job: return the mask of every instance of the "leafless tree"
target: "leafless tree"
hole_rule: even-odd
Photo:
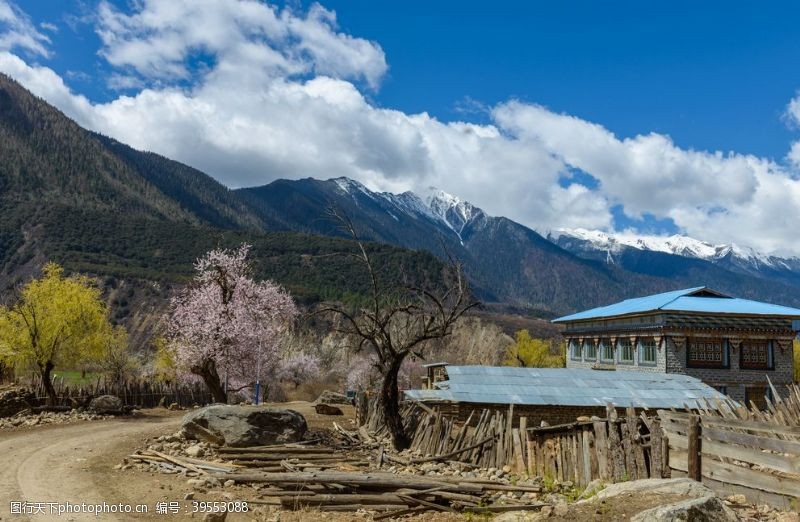
[[[403,363],[410,354],[424,360],[424,353],[433,340],[442,338],[451,334],[454,326],[460,317],[480,303],[471,296],[460,262],[450,257],[444,267],[441,281],[421,285],[411,282],[392,283],[383,281],[349,216],[332,207],[328,212],[332,218],[339,222],[344,230],[356,243],[358,247],[354,257],[364,265],[369,282],[370,292],[367,304],[357,311],[352,311],[340,306],[326,306],[321,310],[341,317],[339,330],[355,338],[359,349],[371,349],[377,357],[377,367],[382,378],[379,398],[387,427],[392,437],[393,446],[398,450],[406,449],[410,443],[409,437],[404,428],[399,407],[398,375]]]

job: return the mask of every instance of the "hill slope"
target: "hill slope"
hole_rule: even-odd
[[[64,264],[67,269],[95,275],[102,282],[115,319],[145,337],[159,311],[163,309],[172,286],[188,281],[196,258],[212,248],[235,246],[245,241],[253,244],[257,275],[283,283],[300,301],[311,302],[327,299],[357,300],[367,289],[360,267],[346,257],[356,247],[351,241],[292,232],[264,232],[261,221],[237,195],[202,172],[154,154],[142,152],[86,130],[6,76],[0,74],[0,290],[31,278],[48,259]],[[421,278],[437,278],[442,264],[431,255],[386,245],[371,245],[372,251],[391,278],[407,272]],[[6,300],[11,293],[1,292]]]

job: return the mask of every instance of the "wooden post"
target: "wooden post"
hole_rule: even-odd
[[[701,481],[701,458],[700,454],[701,450],[701,430],[700,419],[698,415],[693,415],[689,418],[688,433],[688,477],[696,481]]]

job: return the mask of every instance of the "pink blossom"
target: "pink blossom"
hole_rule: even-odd
[[[263,382],[274,377],[279,365],[279,348],[282,337],[291,326],[298,313],[291,296],[273,281],[254,282],[250,276],[250,266],[247,258],[251,245],[244,244],[234,251],[220,249],[211,251],[195,263],[196,274],[192,283],[172,300],[167,332],[176,349],[177,364],[184,372],[204,361],[213,360],[221,379],[228,381],[230,391],[252,385],[258,378]]]

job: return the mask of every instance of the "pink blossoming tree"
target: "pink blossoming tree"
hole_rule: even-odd
[[[167,332],[174,348],[178,369],[203,379],[216,402],[227,402],[227,391],[239,391],[251,386],[258,380],[264,382],[274,379],[278,370],[286,365],[280,361],[280,339],[290,327],[298,312],[291,296],[278,285],[271,281],[256,282],[252,279],[250,262],[246,259],[251,245],[243,244],[236,250],[219,249],[209,252],[195,263],[196,274],[191,284],[172,300]]]

